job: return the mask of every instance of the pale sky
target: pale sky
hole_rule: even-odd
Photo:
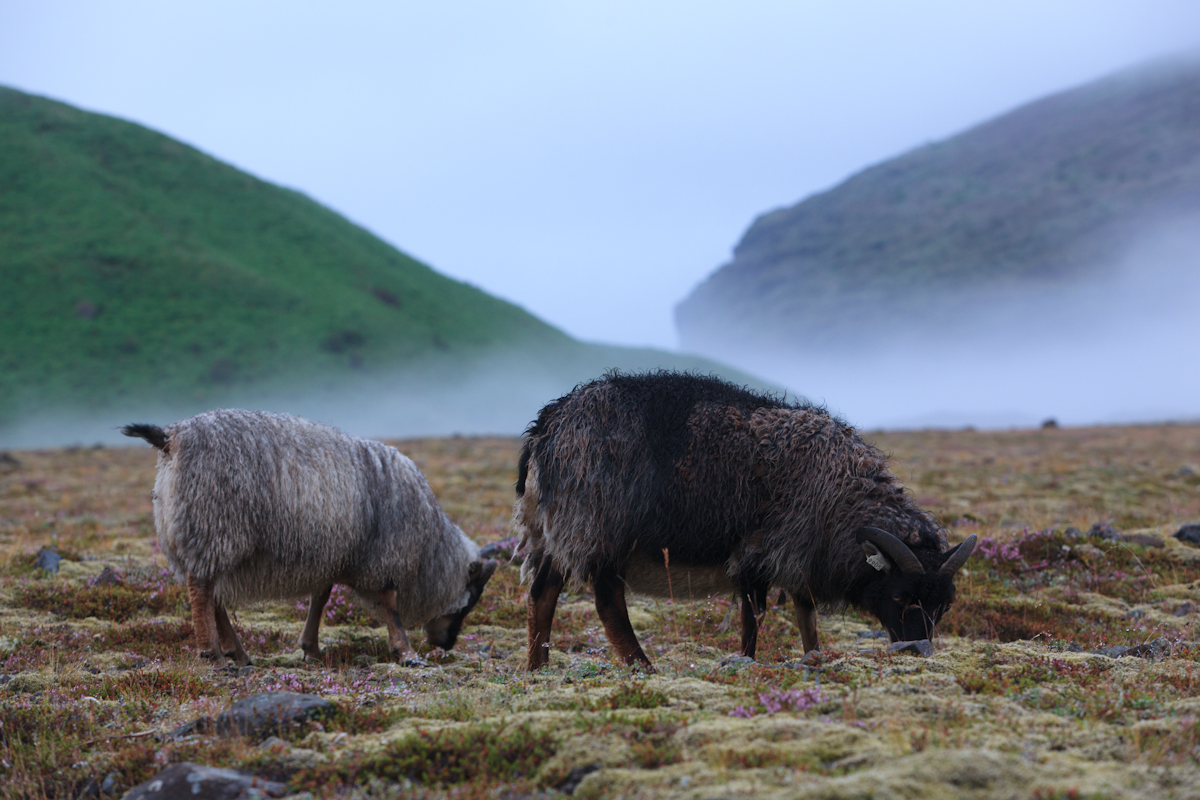
[[[826,188],[864,167],[1037,98],[1153,57],[1200,46],[1200,2],[976,2],[540,3],[64,2],[0,0],[0,83],[148,125],[272,182],[300,190],[439,270],[509,299],[581,339],[674,348],[673,306],[720,264],[756,215]]]

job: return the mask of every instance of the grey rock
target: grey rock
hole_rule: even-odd
[[[925,657],[933,655],[934,651],[932,643],[927,639],[922,640],[904,641],[892,643],[887,650],[891,653],[904,654],[910,654]]]
[[[1071,642],[1065,648],[1067,652],[1077,653],[1084,652],[1084,648],[1077,643]]]
[[[1135,608],[1126,613],[1126,619],[1133,621],[1137,621],[1146,617],[1148,612],[1143,609],[1139,609]]]
[[[1173,537],[1182,542],[1195,546],[1200,546],[1200,524],[1193,523],[1183,525],[1177,532],[1173,534]]]
[[[1117,540],[1120,538],[1118,533],[1111,524],[1104,522],[1097,522],[1088,530],[1088,536],[1097,536],[1106,540]]]
[[[47,548],[43,548],[38,551],[34,566],[49,573],[57,573],[62,557],[56,552]]]
[[[1175,609],[1174,616],[1179,617],[1187,616],[1195,612],[1195,606],[1190,602],[1184,602]]]
[[[1119,540],[1144,547],[1161,548],[1165,546],[1163,542],[1159,537],[1149,534],[1118,534]]]
[[[0,472],[14,471],[22,467],[21,461],[5,450],[0,453]]]
[[[1159,661],[1169,656],[1171,652],[1171,648],[1170,641],[1163,636],[1150,642],[1128,649],[1117,657],[1138,657],[1154,661]]]
[[[265,780],[249,773],[182,762],[169,766],[153,778],[132,788],[122,800],[249,800],[268,797],[281,797],[287,790],[286,784]]]
[[[1102,655],[1111,658],[1118,658],[1130,650],[1130,648],[1123,646],[1118,645],[1114,646],[1104,647],[1091,651],[1095,654]]]
[[[269,692],[251,695],[236,702],[230,708],[218,715],[215,721],[215,729],[218,734],[238,733],[253,737],[271,735],[308,720],[326,717],[336,712],[336,705],[317,695],[288,692]]]
[[[1064,532],[1065,537],[1073,539],[1079,539],[1084,537],[1083,532],[1078,528],[1070,525]]]
[[[1197,474],[1197,469],[1191,465],[1183,465],[1174,472],[1174,477],[1190,477]]]

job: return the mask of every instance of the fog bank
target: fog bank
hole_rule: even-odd
[[[785,385],[864,428],[1032,426],[1048,418],[1072,425],[1200,419],[1200,216],[1190,216],[1148,226],[1131,238],[1111,266],[1096,270],[1087,283],[987,287],[984,291],[935,293],[921,299],[937,311],[924,319],[898,319],[886,309],[846,308],[845,312],[868,320],[886,318],[886,330],[838,346],[777,348],[710,346],[706,353]]]

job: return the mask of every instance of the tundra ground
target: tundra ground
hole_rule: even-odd
[[[385,631],[337,590],[322,631],[326,663],[304,663],[296,646],[306,603],[279,602],[238,609],[235,624],[256,665],[252,670],[217,672],[196,660],[185,597],[156,550],[150,502],[155,456],[149,448],[53,450],[0,456],[0,798],[117,796],[176,760],[249,770],[321,797],[576,797],[1117,798],[1200,797],[1200,704],[1195,673],[1200,659],[1200,551],[1169,537],[1183,523],[1200,522],[1200,425],[1166,425],[1000,432],[949,431],[871,434],[918,500],[950,526],[952,542],[978,532],[983,542],[959,579],[960,601],[944,619],[932,658],[889,654],[877,622],[851,611],[827,610],[819,622],[824,650],[805,661],[789,612],[773,607],[765,618],[757,664],[733,660],[740,634],[729,598],[632,601],[631,618],[660,674],[646,678],[614,664],[588,595],[564,595],[555,623],[551,666],[534,675],[523,673],[524,597],[515,566],[498,571],[453,652],[426,651],[431,667],[411,670],[388,661]],[[506,537],[519,442],[505,439],[436,439],[395,443],[418,462],[449,514],[480,543]],[[317,693],[334,700],[341,712],[268,741],[195,734],[172,740],[165,733],[251,693],[279,689]],[[53,547],[64,558],[55,576],[33,566],[41,547]],[[1091,652],[1120,645],[1142,654],[1117,658]],[[1087,533],[1096,522],[1112,525],[1117,537]]]

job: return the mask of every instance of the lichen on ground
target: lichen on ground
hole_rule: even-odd
[[[535,674],[523,673],[525,597],[515,566],[499,569],[453,652],[423,650],[432,666],[415,670],[391,663],[384,631],[345,595],[336,597],[322,632],[325,663],[304,662],[296,646],[306,604],[280,601],[237,610],[235,624],[256,665],[254,671],[215,672],[195,658],[185,596],[156,551],[149,495],[155,462],[149,449],[72,449],[12,454],[19,466],[0,475],[0,798],[76,798],[108,784],[116,796],[174,761],[244,769],[320,796],[586,797],[975,798],[1200,797],[1200,704],[1194,675],[1200,655],[1194,623],[1200,611],[1200,550],[1169,537],[1183,523],[1200,521],[1200,476],[1180,466],[1200,463],[1200,427],[1176,425],[1002,432],[940,431],[872,435],[919,501],[941,519],[955,541],[977,532],[982,544],[959,579],[959,601],[942,622],[933,657],[889,654],[877,622],[849,609],[821,614],[822,652],[805,660],[788,610],[773,607],[766,616],[757,663],[735,660],[739,621],[729,597],[692,602],[633,599],[631,618],[660,674],[644,676],[615,664],[587,593],[563,596],[556,619],[550,666]],[[518,441],[458,438],[397,443],[421,466],[448,512],[480,543],[506,536]],[[178,725],[218,713],[249,693],[276,690],[313,692],[338,704],[336,716],[290,729],[269,742],[203,733],[167,737]],[[63,558],[57,575],[47,575],[33,565],[41,547],[54,547]],[[1115,659],[1119,647],[1139,649]]]

